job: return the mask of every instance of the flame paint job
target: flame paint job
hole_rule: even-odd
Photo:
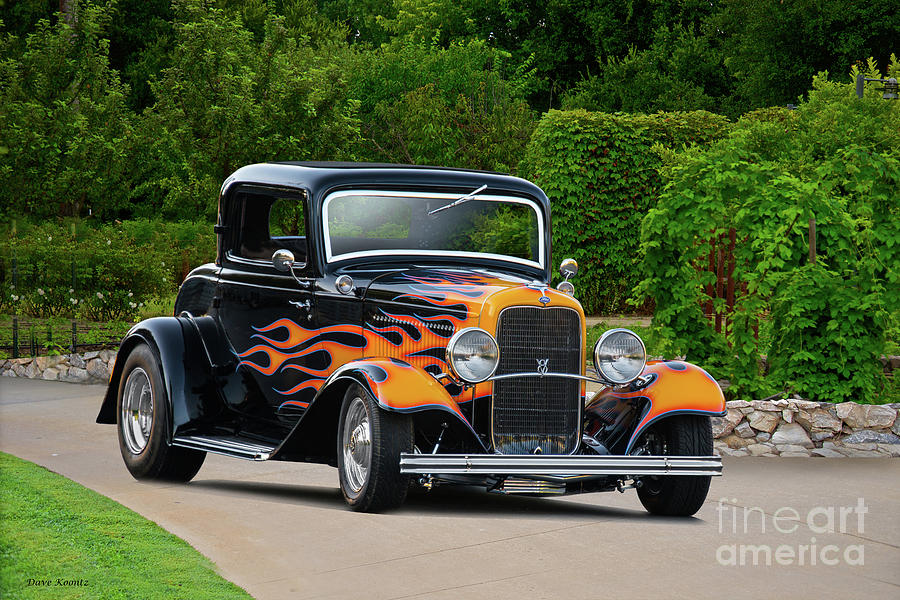
[[[652,381],[643,388],[632,391],[607,388],[595,395],[586,407],[586,411],[600,409],[600,405],[609,400],[644,399],[648,402],[644,412],[629,440],[626,450],[627,454],[641,434],[653,423],[661,418],[675,414],[696,414],[718,416],[725,414],[725,399],[716,381],[703,369],[690,363],[676,361],[648,363],[643,373],[655,375]]]
[[[278,408],[291,407],[306,408],[331,374],[342,365],[367,357],[399,359],[410,368],[427,369],[435,374],[450,371],[444,357],[447,342],[454,332],[464,327],[478,326],[495,335],[500,311],[510,305],[566,306],[577,310],[584,321],[580,304],[570,297],[544,285],[506,274],[458,269],[423,269],[401,274],[391,273],[375,280],[369,290],[370,295],[390,304],[386,307],[379,304],[362,326],[353,324],[311,328],[287,318],[281,318],[254,329],[251,339],[260,342],[238,353],[240,364],[267,377],[289,370],[300,371],[306,378],[287,389],[276,389],[276,393],[288,397]],[[472,390],[464,390],[454,398],[454,412],[462,416],[459,405],[491,397],[492,383],[481,383]],[[293,359],[310,358],[315,354],[317,368],[292,363]],[[419,406],[426,407],[431,401],[421,396]],[[402,393],[397,402],[404,403]]]
[[[401,412],[413,412],[426,409],[439,409],[452,413],[471,429],[468,421],[457,404],[441,384],[425,372],[401,360],[389,358],[368,358],[347,363],[333,373],[332,380],[353,373],[363,376],[356,380],[364,385],[384,409]]]

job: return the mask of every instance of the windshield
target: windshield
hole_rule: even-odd
[[[418,194],[406,192],[347,191],[330,194],[325,201],[323,211],[326,251],[328,262],[365,256],[406,255],[465,256],[491,258],[510,261],[544,269],[544,223],[536,203],[522,198],[481,194],[451,207],[447,206],[460,198],[461,194]]]

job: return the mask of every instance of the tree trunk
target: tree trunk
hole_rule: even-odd
[[[73,26],[77,21],[76,0],[59,0],[59,11],[63,19],[68,25]]]

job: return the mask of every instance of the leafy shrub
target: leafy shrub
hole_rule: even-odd
[[[655,143],[678,149],[686,145],[707,143],[726,133],[728,122],[725,117],[703,112],[644,115],[607,114],[576,111],[551,111],[544,116],[537,128],[528,147],[525,170],[544,190],[551,200],[554,220],[553,261],[557,262],[564,257],[574,257],[581,268],[577,283],[577,295],[589,313],[620,312],[628,308],[626,303],[639,279],[637,264],[641,221],[648,210],[655,206],[660,183],[658,172],[662,163],[658,153],[651,150]]]
[[[0,310],[18,311],[35,316],[76,316],[103,321],[134,318],[145,305],[170,296],[191,268],[213,260],[215,255],[215,242],[209,223],[168,223],[157,221],[128,221],[117,224],[89,228],[82,223],[16,223],[7,230],[7,240],[0,248],[0,277],[3,287]]]
[[[52,224],[42,224],[30,228],[10,238],[2,248],[4,268],[4,288],[19,309],[28,314],[43,317],[59,315],[72,316],[79,314],[95,320],[121,319],[134,315],[141,303],[164,292],[167,287],[165,273],[158,263],[135,249],[126,236],[110,228],[77,238],[70,231]]]
[[[830,401],[873,401],[881,388],[878,356],[885,348],[885,331],[900,302],[900,208],[897,201],[900,183],[900,106],[870,93],[862,100],[856,99],[852,85],[829,82],[825,76],[816,79],[810,97],[793,115],[780,110],[758,111],[739,121],[726,140],[681,154],[658,204],[644,219],[641,244],[645,274],[638,291],[656,302],[654,325],[667,351],[718,366],[717,375],[732,380],[731,394],[769,394],[776,388]],[[731,311],[720,298],[712,306],[726,324],[725,334],[716,333],[702,313],[703,288],[716,278],[704,267],[714,242],[734,231],[735,307]],[[816,220],[817,254],[812,265],[809,260],[809,219]],[[756,331],[765,320],[771,320],[771,347],[762,346]],[[756,364],[760,353],[769,353],[770,376],[764,379]]]

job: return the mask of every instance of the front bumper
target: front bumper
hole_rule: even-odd
[[[617,477],[625,479],[646,476],[721,476],[722,465],[720,456],[702,456],[698,457],[678,456],[545,455],[457,454],[405,454],[400,454],[400,472],[404,474],[433,475],[476,475],[500,477],[510,476],[551,481],[604,477]]]

